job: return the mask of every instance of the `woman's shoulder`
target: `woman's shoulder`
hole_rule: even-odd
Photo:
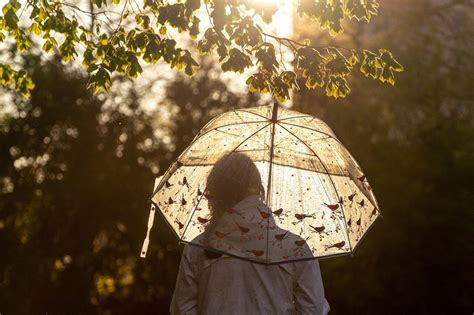
[[[187,257],[188,258],[192,258],[194,261],[194,259],[199,257],[199,256],[203,251],[202,247],[196,244],[198,244],[199,243],[194,243],[194,239],[192,242],[186,242],[183,251],[183,255]]]
[[[183,252],[183,256],[191,261],[195,263],[200,263],[207,259],[205,258],[216,258],[221,256],[221,254],[215,257],[212,256],[213,252],[208,250],[204,245],[203,241],[205,237],[202,234],[197,236],[192,240],[190,242],[186,242]],[[212,257],[208,257],[210,253]]]

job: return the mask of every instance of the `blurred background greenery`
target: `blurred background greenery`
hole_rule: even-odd
[[[204,66],[197,76],[190,78],[179,75],[167,77],[156,107],[142,105],[152,86],[117,78],[109,95],[93,95],[85,89],[86,77],[84,73],[55,59],[37,55],[13,56],[6,50],[3,55],[30,68],[36,87],[29,100],[4,89],[0,101],[0,304],[1,314],[59,314],[82,313],[93,314],[166,313],[171,299],[182,247],[161,218],[157,218],[147,259],[139,259],[139,253],[146,228],[150,196],[155,177],[163,172],[211,117],[230,108],[254,106],[264,102],[257,96],[230,90],[211,60],[203,60]],[[328,99],[322,91],[308,92],[304,88],[294,96],[293,108],[319,117],[328,123],[364,169],[377,196],[384,217],[376,223],[353,256],[322,260],[321,265],[327,298],[334,314],[471,314],[474,310],[474,184],[474,4],[470,1],[381,1],[381,13],[370,25],[355,25],[337,44],[349,47],[387,47],[405,67],[394,88],[356,75],[351,81],[352,93],[343,100]],[[298,33],[324,42],[330,39],[305,32],[304,24],[294,25]]]

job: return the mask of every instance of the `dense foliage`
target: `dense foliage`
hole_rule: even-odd
[[[175,37],[176,31],[196,40],[194,47],[204,54],[216,52],[223,71],[243,72],[248,68],[254,69],[246,81],[250,91],[271,92],[280,102],[290,97],[289,91],[297,87],[295,71],[287,70],[282,60],[281,51],[282,44],[290,49],[294,55],[297,69],[304,79],[307,88],[323,87],[327,95],[337,98],[346,96],[350,90],[347,81],[348,76],[356,67],[367,76],[391,84],[395,82],[394,72],[402,71],[402,67],[386,49],[370,51],[363,49],[358,50],[334,46],[321,46],[308,40],[301,42],[271,34],[265,28],[277,10],[277,4],[263,4],[256,0],[185,0],[182,1],[146,0],[141,6],[135,0],[91,0],[89,10],[82,8],[79,4],[63,1],[32,0],[22,4],[17,0],[10,0],[2,9],[3,14],[0,18],[0,43],[8,37],[15,40],[18,51],[28,51],[34,37],[41,39],[43,52],[57,51],[65,62],[81,57],[82,64],[90,75],[87,85],[97,91],[109,88],[114,72],[135,79],[142,71],[142,62],[153,64],[163,60],[172,68],[183,69],[186,74],[193,75],[199,65],[193,49],[180,44]],[[296,7],[298,14],[316,22],[333,36],[343,33],[343,22],[347,19],[369,22],[377,13],[378,3],[374,0],[361,1],[357,0],[297,0]],[[25,69],[17,70],[9,64],[0,64],[0,85],[16,85],[16,90],[27,95],[34,85]],[[200,27],[203,14],[209,20]],[[85,23],[83,17],[90,17]]]

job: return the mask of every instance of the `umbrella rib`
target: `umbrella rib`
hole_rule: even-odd
[[[342,144],[337,138],[332,135],[316,129],[310,128],[309,127],[300,125],[287,122],[283,122],[280,124],[279,122],[280,127],[283,124],[305,129],[309,130],[325,135],[330,138],[334,139],[335,140],[339,143]]]
[[[242,122],[244,122],[245,121],[237,111],[237,110],[234,109],[233,112],[240,120]]]
[[[245,118],[244,120],[237,111],[238,110],[233,109],[235,110],[233,111],[235,115],[235,116],[239,117],[239,118],[241,122],[245,122]]]
[[[259,114],[252,112],[242,109],[238,109],[233,111],[235,112],[239,111],[244,112],[250,114],[255,115],[262,118],[267,119],[265,120],[270,121],[270,119],[269,118]]]
[[[215,129],[216,132],[219,132],[229,136],[238,137],[242,136],[240,135],[242,134],[236,134],[228,132],[223,130]]]
[[[251,121],[247,122],[243,121],[244,122],[233,123],[216,127],[205,131],[204,133],[200,134],[197,135],[195,139],[191,142],[190,146],[197,140],[203,136],[215,130],[217,130],[220,128],[233,126],[246,124],[263,123],[269,123],[266,121]]]
[[[309,115],[301,115],[299,116],[295,116],[283,118],[279,119],[278,121],[288,120],[292,119],[305,118],[314,118],[313,116]]]
[[[300,142],[308,148],[320,162],[323,167],[328,175],[329,178],[331,182],[337,197],[339,203],[340,197],[335,185],[335,184],[325,165],[321,159],[312,148],[296,135],[292,132],[280,124],[281,127],[283,128]],[[343,205],[341,202],[340,207],[341,205],[341,211],[343,216],[347,239],[348,241],[350,250],[352,250],[352,247],[348,232],[346,218],[344,212]]]
[[[183,232],[181,237],[179,238],[181,242],[185,236],[188,227],[195,213],[195,212],[199,205],[204,195],[205,194],[202,194],[199,199],[194,208],[194,209],[189,217],[188,222],[187,220],[186,226]],[[239,147],[249,139],[259,132],[267,127],[272,123],[270,122],[264,126],[254,132],[237,145],[231,152],[227,153],[227,157],[232,153],[236,151]],[[207,189],[207,185],[204,190],[205,192]]]

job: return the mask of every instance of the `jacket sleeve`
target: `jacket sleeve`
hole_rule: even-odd
[[[198,289],[199,285],[198,281],[197,264],[195,254],[192,247],[186,244],[183,252],[180,264],[175,288],[170,307],[170,313],[173,315],[181,315],[183,314],[190,315],[198,313]]]
[[[295,262],[294,295],[294,302],[296,314],[309,314],[326,315],[329,311],[330,307],[325,297],[323,284],[318,260],[308,260],[310,261]]]

